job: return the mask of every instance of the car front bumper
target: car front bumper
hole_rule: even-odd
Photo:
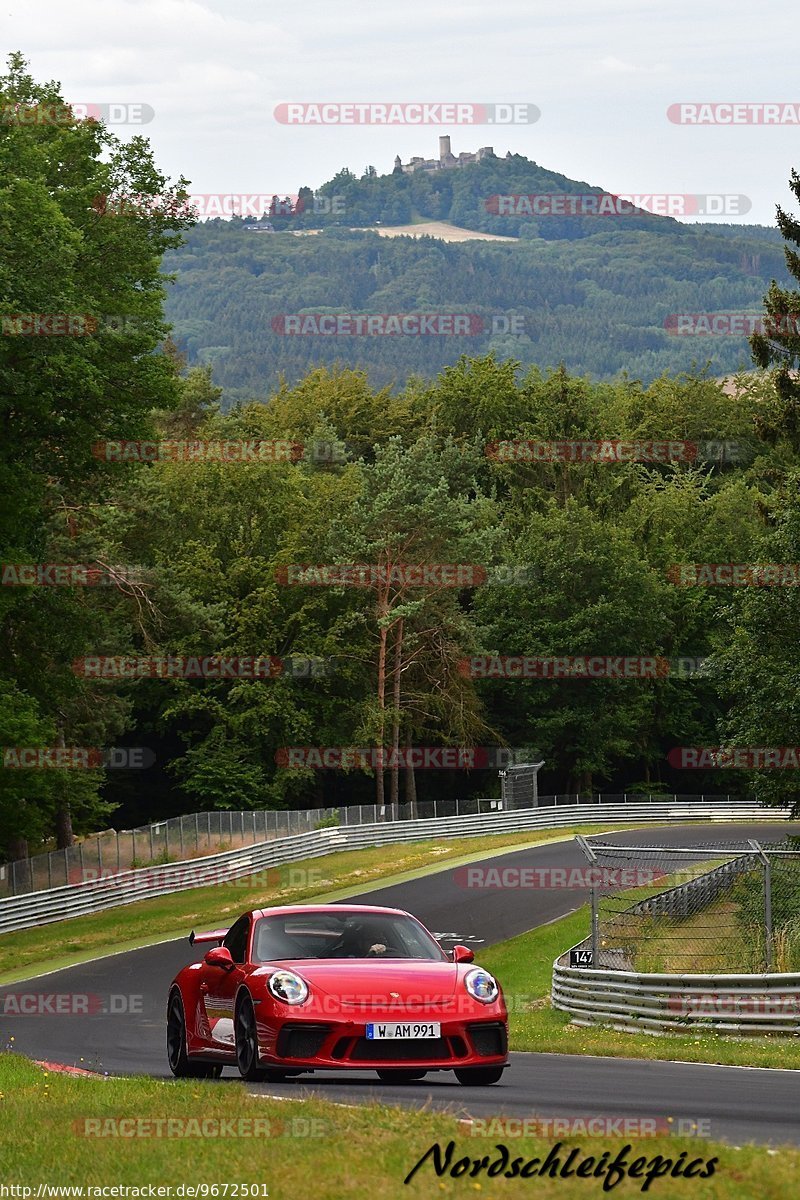
[[[440,1021],[441,1037],[435,1038],[373,1040],[366,1037],[366,1020],[317,1021],[287,1018],[278,1028],[259,1030],[260,1061],[263,1066],[305,1069],[421,1069],[430,1070],[506,1064],[508,1055],[507,1022],[494,1016],[483,1019]]]

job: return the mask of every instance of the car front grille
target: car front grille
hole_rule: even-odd
[[[276,1052],[278,1056],[305,1059],[313,1058],[319,1051],[330,1031],[331,1026],[324,1024],[299,1023],[295,1024],[285,1024],[280,1031],[276,1045]]]

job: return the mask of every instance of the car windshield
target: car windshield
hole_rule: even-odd
[[[277,914],[263,917],[257,921],[253,946],[253,960],[259,962],[292,959],[414,959],[432,961],[447,960],[437,941],[413,917],[397,914],[373,914],[344,910],[340,913]]]

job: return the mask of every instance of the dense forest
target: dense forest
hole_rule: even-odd
[[[0,126],[0,232],[4,247],[0,373],[3,584],[0,590],[0,846],[7,857],[114,822],[121,826],[197,809],[336,805],[409,794],[406,771],[290,766],[292,747],[526,747],[543,759],[542,790],[752,791],[784,802],[800,796],[795,771],[679,770],[670,755],[679,746],[782,746],[794,739],[799,680],[796,647],[800,592],[796,587],[688,587],[676,568],[697,563],[800,563],[800,428],[795,377],[800,338],[788,332],[751,343],[759,367],[726,391],[704,373],[653,376],[658,352],[602,334],[604,298],[613,296],[634,328],[646,299],[660,313],[668,278],[687,309],[715,309],[740,299],[774,315],[797,310],[798,297],[744,269],[745,236],[694,232],[597,233],[575,242],[486,247],[378,242],[376,235],[325,234],[310,239],[252,237],[226,223],[187,230],[184,179],[172,185],[159,172],[144,138],[121,145],[100,123]],[[430,375],[421,357],[407,383],[377,386],[370,371],[316,365],[307,345],[281,366],[303,372],[271,387],[273,343],[265,340],[280,278],[286,306],[361,305],[383,312],[460,302],[442,290],[471,280],[489,309],[525,307],[535,264],[537,287],[559,299],[546,318],[551,337],[584,353],[590,329],[569,313],[593,314],[598,342],[630,376],[595,382],[547,359],[448,344]],[[463,665],[486,656],[702,658],[702,669],[624,678],[481,678]],[[703,452],[638,455],[640,461],[506,460],[498,442],[688,441]],[[125,676],[87,667],[100,659],[217,658],[281,660],[268,678]],[[143,770],[15,768],[9,750],[30,747],[146,747],[153,764]],[[496,791],[495,770],[418,770],[413,781],[420,799]],[[55,86],[37,84],[16,55],[0,85],[5,102],[29,106],[57,101]],[[89,314],[84,336],[24,336],[18,314]],[[145,211],[99,212],[92,199],[115,190],[161,198]],[[180,448],[188,442],[283,448],[238,460]],[[241,339],[202,366],[186,362],[188,303],[199,326],[190,350]],[[361,586],[325,582],[324,564],[383,568]],[[34,564],[89,564],[93,575],[34,578],[20,568]],[[760,271],[780,275],[781,250],[759,237]],[[249,397],[232,405],[223,395],[238,359]],[[436,564],[469,566],[473,574],[452,587],[435,577]],[[171,301],[176,339],[163,318],[167,270],[181,264]],[[146,439],[168,449],[125,455],[118,444]],[[417,564],[433,569],[420,580],[387,568]],[[800,225],[784,216],[782,235],[800,245]]]
[[[314,236],[252,232],[241,218],[200,222],[188,234],[185,245],[166,254],[165,268],[177,275],[165,309],[176,341],[193,365],[210,365],[227,401],[266,398],[282,379],[295,384],[311,366],[345,366],[366,371],[372,386],[401,388],[415,376],[431,377],[463,353],[474,356],[492,353],[545,369],[562,365],[572,373],[609,381],[627,375],[649,383],[663,373],[705,370],[717,378],[752,364],[744,334],[677,333],[675,314],[758,313],[770,280],[788,281],[778,231],[685,225],[664,217],[646,216],[585,219],[539,221],[547,234],[508,242],[449,243],[432,237],[387,237],[330,226]],[[423,312],[472,314],[466,334],[432,333],[394,336],[284,332],[286,314],[402,314]],[[477,166],[439,174],[458,177],[483,170]]]

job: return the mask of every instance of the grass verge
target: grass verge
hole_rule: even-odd
[[[556,1141],[525,1137],[471,1136],[469,1127],[449,1116],[372,1104],[348,1108],[315,1099],[291,1102],[251,1095],[237,1083],[208,1084],[132,1079],[93,1080],[48,1073],[13,1055],[0,1055],[0,1156],[2,1183],[35,1189],[40,1185],[142,1189],[152,1185],[171,1187],[206,1185],[208,1197],[242,1198],[253,1185],[273,1200],[312,1196],[317,1200],[393,1200],[400,1197],[463,1196],[510,1197],[540,1195],[565,1199],[603,1194],[602,1179],[538,1177],[510,1179],[469,1175],[470,1163],[457,1178],[448,1172],[437,1178],[430,1157],[405,1186],[403,1180],[434,1143],[456,1142],[451,1164],[462,1158],[496,1160],[498,1143],[506,1145],[512,1158],[544,1160]],[[685,1166],[692,1160],[715,1161],[713,1179],[656,1178],[647,1195],[679,1200],[708,1196],[721,1200],[783,1200],[796,1183],[800,1154],[795,1148],[776,1153],[757,1146],[734,1147],[699,1139],[660,1136],[644,1138],[565,1137],[557,1153],[561,1164],[574,1146],[579,1149],[572,1169],[584,1158],[608,1152],[611,1160],[625,1145],[628,1160],[662,1158]],[[641,1196],[645,1177],[623,1179],[613,1190],[615,1197]],[[153,1136],[159,1128],[172,1136]]]
[[[800,1069],[800,1044],[797,1039],[782,1037],[737,1038],[710,1032],[660,1035],[628,1033],[604,1026],[585,1027],[572,1024],[569,1015],[551,1008],[549,997],[552,979],[552,963],[559,954],[585,937],[589,928],[588,908],[584,907],[564,918],[480,951],[480,964],[498,976],[505,994],[511,998],[509,1025],[511,1048],[518,1051],[589,1055],[781,1068]],[[519,1011],[517,997],[526,998],[527,1010]]]
[[[691,917],[679,920],[660,915],[647,921],[640,921],[631,942],[636,970],[652,973],[670,972],[701,973],[744,973],[764,970],[763,938],[751,937],[738,919],[739,907],[735,900],[727,898],[715,902]]]
[[[545,830],[387,845],[350,851],[340,851],[261,872],[259,876],[184,891],[30,929],[0,935],[0,986],[107,953],[119,952],[188,934],[192,927],[220,928],[250,908],[307,901],[326,902],[398,883],[414,877],[509,850],[570,839],[576,834],[608,831],[609,825],[585,825],[567,830]],[[615,824],[614,829],[637,827]]]

